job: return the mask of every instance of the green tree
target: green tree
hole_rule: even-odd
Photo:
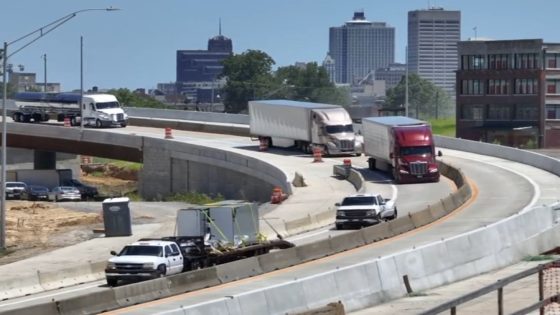
[[[119,89],[115,89],[109,90],[108,94],[113,94],[119,101],[123,106],[132,107],[139,107],[162,108],[166,108],[165,104],[156,100],[148,95],[135,93],[125,88],[121,88]]]
[[[330,80],[327,72],[322,66],[318,66],[316,62],[306,63],[305,67],[292,66],[282,67],[277,70],[275,74],[275,82],[285,89],[276,88],[277,92],[272,95],[277,98],[333,104],[346,105],[350,105],[350,93],[345,89],[336,87]]]
[[[241,54],[231,56],[223,61],[224,68],[221,77],[226,77],[226,83],[222,90],[223,94],[225,95],[224,102],[226,112],[237,113],[247,111],[248,100],[257,99],[261,96],[265,95],[273,84],[272,66],[275,64],[274,60],[264,52],[256,50],[248,50]]]
[[[448,117],[452,116],[454,112],[454,105],[451,99],[447,93],[429,81],[421,78],[416,74],[410,74],[408,82],[409,94],[409,115],[417,117],[421,119]],[[392,88],[387,91],[386,104],[387,107],[397,107],[405,104],[405,79],[404,75],[402,79],[396,87]]]

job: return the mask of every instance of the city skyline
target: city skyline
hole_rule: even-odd
[[[11,58],[9,63],[25,65],[25,71],[37,73],[38,78],[43,78],[43,53],[48,55],[48,82],[60,82],[64,91],[79,88],[79,37],[84,35],[84,88],[95,86],[102,88],[155,88],[157,83],[171,82],[175,80],[176,50],[205,49],[208,40],[219,33],[218,24],[222,19],[222,34],[232,39],[235,54],[251,49],[263,50],[276,61],[275,68],[301,62],[316,62],[320,64],[328,51],[329,27],[343,25],[358,10],[363,10],[370,21],[386,23],[395,29],[395,62],[404,62],[407,33],[407,11],[429,8],[428,5],[442,7],[446,10],[460,10],[462,17],[461,41],[475,36],[499,40],[506,39],[542,38],[547,42],[559,42],[560,38],[551,26],[556,9],[560,9],[560,3],[538,0],[529,3],[524,1],[509,1],[505,4],[476,0],[466,2],[458,0],[437,1],[413,0],[400,3],[361,1],[300,1],[290,0],[274,3],[252,0],[236,3],[220,0],[209,3],[173,0],[158,6],[155,2],[126,0],[104,1],[85,0],[78,3],[68,0],[59,0],[46,7],[38,0],[20,0],[6,2],[2,7],[8,14],[0,20],[1,35],[0,41],[11,41],[74,11],[89,8],[117,7],[122,10],[113,12],[84,12]],[[250,12],[260,12],[251,16]]]

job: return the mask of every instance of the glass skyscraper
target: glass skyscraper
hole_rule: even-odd
[[[422,78],[428,80],[448,93],[450,97],[455,98],[455,72],[458,67],[458,59],[457,44],[460,40],[461,26],[461,18],[460,11],[448,11],[438,7],[425,10],[408,11],[408,67],[409,73],[416,73]]]
[[[394,62],[395,38],[395,29],[381,22],[371,22],[366,20],[364,12],[355,12],[352,20],[339,27],[331,27],[329,31],[329,54],[334,61],[335,69],[335,73],[334,78],[336,83],[356,83],[363,79],[371,72],[379,68],[383,68]]]

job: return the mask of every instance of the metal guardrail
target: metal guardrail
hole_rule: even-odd
[[[449,311],[451,315],[456,315],[458,306],[490,293],[497,291],[497,302],[498,308],[497,313],[500,315],[504,315],[504,307],[503,290],[505,286],[519,280],[538,273],[539,293],[539,301],[527,307],[512,313],[512,315],[519,315],[526,314],[533,311],[540,310],[540,314],[544,315],[544,307],[554,302],[559,302],[560,294],[544,298],[544,270],[551,268],[560,268],[560,260],[556,260],[551,262],[534,267],[521,272],[499,280],[495,283],[482,288],[425,311],[419,314],[424,315],[429,315],[442,313],[446,311]]]

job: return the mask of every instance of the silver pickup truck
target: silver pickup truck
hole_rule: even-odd
[[[348,226],[359,227],[376,224],[382,221],[387,221],[395,219],[397,216],[397,208],[393,200],[383,198],[380,194],[355,194],[344,198],[341,203],[337,203],[335,204],[337,208],[335,225],[336,229],[342,229]]]

